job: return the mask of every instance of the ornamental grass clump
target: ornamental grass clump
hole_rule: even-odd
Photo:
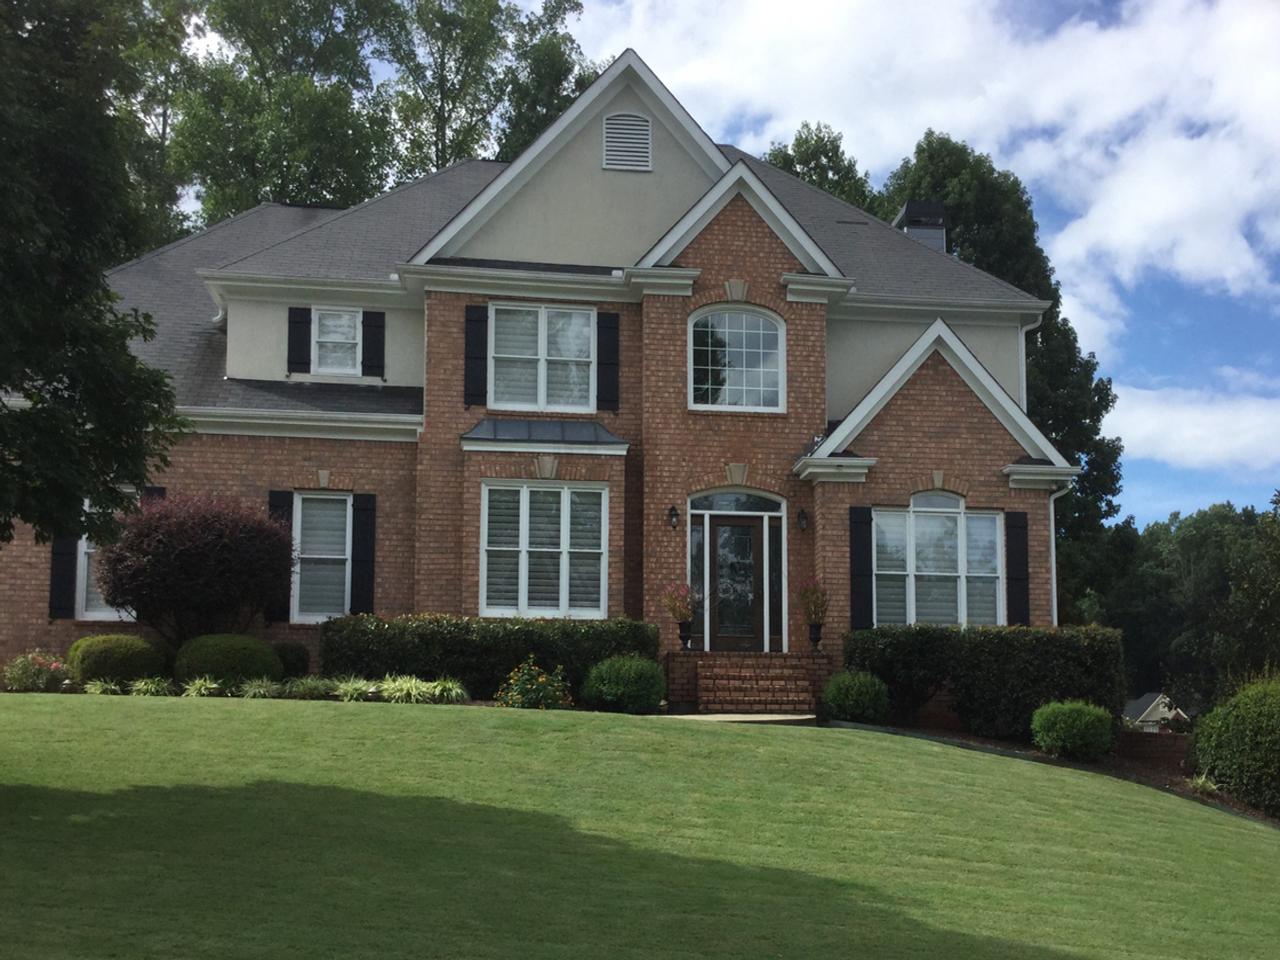
[[[183,684],[181,696],[193,698],[200,697],[216,697],[224,695],[226,690],[215,678],[207,676],[194,677]]]
[[[259,677],[243,681],[236,689],[236,695],[243,699],[276,699],[282,695],[282,685],[268,677]]]
[[[532,654],[510,673],[498,691],[494,702],[500,707],[531,709],[565,709],[573,706],[569,687],[563,675],[563,668],[559,666],[550,674],[536,665]]]
[[[460,681],[451,677],[442,677],[432,682],[434,702],[441,704],[453,704],[464,703],[470,699],[469,693]]]
[[[428,704],[436,702],[433,683],[411,675],[388,675],[378,684],[382,699],[390,703]]]
[[[309,700],[324,700],[331,699],[334,693],[335,682],[331,679],[317,676],[306,676],[286,680],[283,685],[283,696],[288,699]]]
[[[120,682],[112,680],[91,680],[84,683],[83,689],[86,694],[116,696],[125,694],[125,687]]]
[[[356,676],[337,677],[333,682],[333,692],[339,701],[346,702],[375,701],[381,698],[381,688],[379,682]]]
[[[16,656],[5,665],[3,672],[3,684],[5,689],[11,692],[55,692],[61,689],[63,683],[69,679],[69,670],[64,659],[48,652],[38,649]]]
[[[129,695],[134,696],[157,697],[166,697],[173,696],[176,692],[173,683],[166,677],[157,676],[137,679],[130,682],[128,686]]]

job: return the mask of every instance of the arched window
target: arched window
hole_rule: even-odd
[[[785,332],[782,322],[758,311],[725,307],[694,315],[690,322],[689,345],[689,403],[691,408],[779,412],[785,410]]]
[[[940,491],[915,494],[907,510],[874,510],[875,547],[873,553],[875,623],[880,624],[930,623],[935,624],[1000,624],[1005,620],[1004,600],[1002,518],[998,513],[967,511],[963,497]]]

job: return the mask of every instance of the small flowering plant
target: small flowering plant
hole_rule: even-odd
[[[812,625],[819,625],[824,624],[829,604],[829,594],[818,578],[812,577],[801,582],[795,593],[795,600],[804,612],[808,623]]]
[[[58,656],[42,650],[34,650],[15,657],[4,666],[3,675],[4,689],[14,692],[52,692],[58,690],[68,678],[68,670],[64,659]]]
[[[688,584],[677,583],[672,585],[662,594],[662,602],[666,610],[677,623],[687,623],[693,621],[694,607],[697,601],[697,595]]]
[[[554,672],[548,673],[536,665],[531,653],[522,664],[513,669],[496,694],[495,702],[498,707],[533,709],[567,709],[573,705],[568,683],[563,676],[563,666],[557,666]]]

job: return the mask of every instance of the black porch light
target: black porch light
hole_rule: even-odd
[[[799,530],[803,531],[807,530],[809,519],[807,511],[803,508],[798,511],[797,518],[797,523]]]
[[[667,515],[671,529],[677,529],[679,522],[679,511],[675,505],[670,505]]]

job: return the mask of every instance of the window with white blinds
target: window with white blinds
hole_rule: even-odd
[[[652,150],[651,121],[645,116],[628,113],[617,113],[605,117],[603,123],[603,169],[638,171],[648,171],[652,169]]]
[[[606,617],[607,606],[607,489],[550,485],[486,484],[483,489],[481,544],[481,614],[488,616],[559,616]]]
[[[350,494],[299,493],[294,496],[293,536],[298,560],[294,571],[292,619],[296,622],[317,622],[347,613],[350,605],[351,512],[352,499]]]
[[[317,307],[313,309],[313,342],[314,352],[311,368],[315,373],[337,375],[359,375],[361,371],[361,349],[362,311],[343,308]]]
[[[874,538],[873,562],[875,623],[880,624],[998,624],[1004,621],[1000,514],[966,512],[963,498],[942,492],[929,492],[913,496],[910,509],[901,511],[879,510],[873,512]]]
[[[590,412],[596,408],[596,318],[594,309],[494,304],[490,306],[489,383],[488,406],[498,409]]]
[[[76,619],[107,621],[134,619],[132,612],[126,609],[115,608],[108,605],[103,598],[96,579],[98,546],[86,536],[81,536],[77,549],[76,582]],[[89,507],[89,501],[85,500],[85,508]]]

